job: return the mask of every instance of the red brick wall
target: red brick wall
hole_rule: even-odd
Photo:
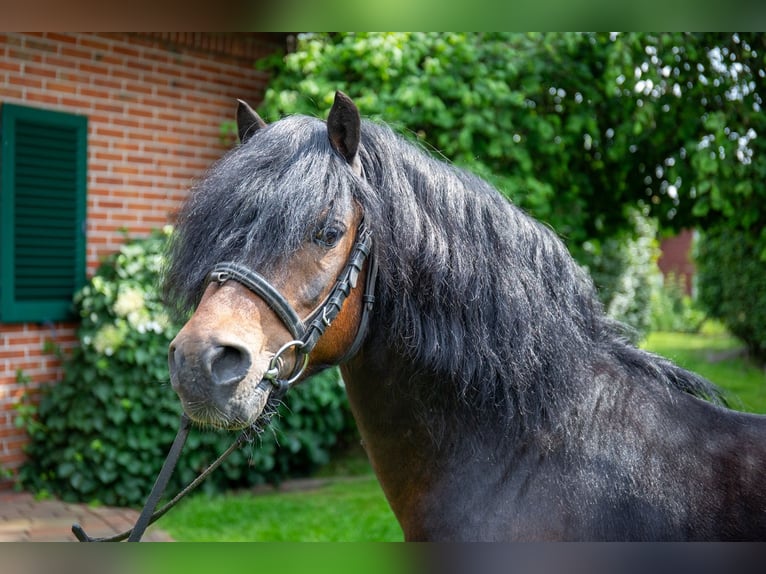
[[[148,33],[144,34],[39,33],[0,33],[0,104],[6,102],[88,115],[87,264],[89,275],[95,269],[101,256],[116,249],[124,239],[120,229],[127,228],[133,236],[146,235],[150,230],[164,225],[185,195],[191,181],[227,149],[220,138],[220,123],[233,118],[235,97],[258,104],[269,78],[253,68],[254,60],[284,46],[283,34]],[[25,388],[16,381],[19,368],[33,382],[28,386],[34,390],[40,383],[57,381],[62,367],[54,356],[42,350],[47,338],[67,350],[76,344],[75,325],[61,323],[53,325],[21,324],[0,324],[0,470],[17,468],[23,460],[24,431],[14,428],[15,406]]]

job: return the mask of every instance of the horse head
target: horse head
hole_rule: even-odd
[[[278,400],[286,388],[325,367],[337,364],[358,347],[365,332],[359,326],[364,314],[363,289],[356,286],[371,248],[371,238],[364,228],[362,210],[349,192],[333,195],[332,201],[305,231],[303,241],[285,258],[265,271],[251,269],[246,263],[252,259],[245,252],[209,268],[199,305],[169,346],[169,366],[172,386],[180,398],[187,415],[198,423],[227,428],[242,428],[254,424],[268,407],[270,397]],[[358,109],[346,95],[338,93],[327,120],[327,153],[337,155],[347,170],[358,178],[362,172],[358,157],[360,122]],[[277,124],[268,125],[245,103],[240,101],[237,113],[237,128],[242,143],[237,153],[256,152],[262,135]],[[256,181],[269,174],[242,174]],[[205,213],[196,217],[216,217],[216,213]],[[264,211],[266,207],[256,206],[253,212]],[[268,233],[279,234],[280,229],[270,229]],[[267,161],[261,170],[272,168]],[[289,194],[292,190],[284,189],[277,192]]]

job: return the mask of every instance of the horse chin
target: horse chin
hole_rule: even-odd
[[[206,400],[198,401],[189,401],[181,397],[182,406],[187,416],[200,426],[228,430],[239,430],[258,425],[260,419],[266,415],[267,407],[272,389],[272,385],[259,385],[260,381],[252,383],[244,380],[239,386],[238,392],[228,397],[211,397]]]

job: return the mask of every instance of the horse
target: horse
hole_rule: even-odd
[[[241,144],[226,153],[195,183],[179,212],[163,279],[163,295],[176,314],[188,319],[168,348],[171,383],[189,417],[201,425],[235,429],[257,425],[272,413],[287,389],[320,370],[339,364],[350,405],[368,458],[407,541],[766,540],[766,417],[728,410],[722,392],[701,377],[629,343],[622,325],[605,317],[592,282],[551,229],[521,211],[481,178],[435,157],[380,122],[362,120],[355,102],[338,91],[326,121],[296,114],[267,125],[250,106],[240,100],[236,115]]]

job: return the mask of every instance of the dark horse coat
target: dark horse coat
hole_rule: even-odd
[[[734,412],[716,404],[718,393],[709,383],[671,363],[628,344],[597,302],[592,284],[553,232],[521,212],[482,179],[436,160],[379,124],[360,122],[353,102],[336,98],[336,124],[329,126],[315,118],[290,117],[265,127],[250,113],[239,119],[246,142],[219,161],[197,185],[181,213],[165,279],[166,299],[184,314],[199,304],[209,271],[219,261],[239,261],[269,277],[291,272],[290,262],[329,212],[342,221],[354,205],[372,232],[379,271],[375,310],[364,346],[341,367],[350,402],[372,465],[408,540],[745,540],[766,538],[766,418]]]

